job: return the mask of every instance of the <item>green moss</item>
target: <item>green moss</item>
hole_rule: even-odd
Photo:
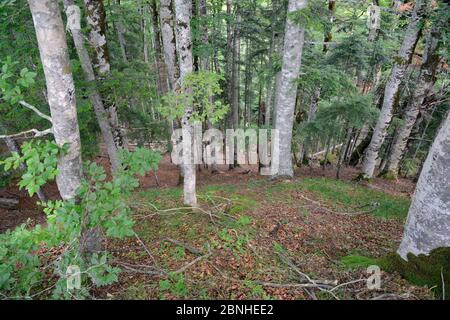
[[[311,178],[301,180],[299,187],[305,190],[313,193],[324,201],[329,203],[330,207],[334,208],[335,210],[358,211],[370,210],[372,208],[371,214],[384,218],[394,218],[403,219],[406,217],[410,204],[410,200],[405,197],[400,197],[391,195],[362,186],[356,183],[346,182],[338,180],[334,180],[323,178]]]
[[[372,265],[379,265],[379,263],[378,259],[370,258],[365,256],[355,255],[347,255],[349,256],[342,257],[340,261],[346,268],[353,269],[362,268],[366,268]]]
[[[415,256],[411,254],[408,255],[408,261],[404,261],[398,254],[393,253],[381,259],[380,264],[381,268],[390,272],[397,272],[410,282],[417,285],[423,286],[427,286],[434,289],[433,290],[438,297],[442,298],[442,277],[443,275],[445,286],[445,295],[446,299],[450,299],[450,248],[439,248],[434,250],[427,256],[423,255]]]

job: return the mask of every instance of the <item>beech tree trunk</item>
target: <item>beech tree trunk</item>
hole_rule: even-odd
[[[435,139],[425,162],[416,187],[411,206],[409,210],[402,241],[399,247],[398,252],[403,259],[407,260],[407,254],[411,253],[415,255],[430,253],[433,249],[443,247],[450,247],[450,139],[450,112],[448,112],[444,121]]]
[[[159,12],[158,12],[156,0],[151,0],[150,5],[152,16],[152,23],[154,40],[155,56],[157,73],[158,87],[158,94],[161,96],[168,92],[168,86],[166,64],[165,66],[163,55],[161,40],[161,30],[159,24]]]
[[[81,146],[77,114],[75,92],[63,22],[60,13],[57,0],[28,0],[32,15],[42,63],[46,81],[48,104],[49,102],[55,140],[60,147],[67,144],[69,150],[58,158],[58,173],[56,180],[61,197],[65,200],[76,198],[76,192],[81,183],[82,174]]]
[[[110,73],[110,60],[106,37],[106,14],[102,0],[84,0],[87,15],[86,16],[87,23],[90,28],[89,41],[96,53],[96,61],[98,69],[97,70],[100,78],[105,77]],[[114,136],[114,140],[117,147],[122,147],[124,144],[123,138],[119,126],[119,121],[116,106],[105,106],[108,113],[110,124]]]
[[[399,163],[405,151],[408,139],[419,114],[422,105],[425,99],[431,91],[436,80],[436,70],[440,61],[438,52],[440,33],[440,29],[442,25],[436,23],[430,31],[428,36],[422,64],[417,84],[410,100],[406,108],[404,115],[404,123],[398,130],[394,138],[389,157],[387,161],[385,172],[388,176],[396,178],[399,170]]]
[[[87,12],[87,22],[90,28],[89,40],[94,49],[96,53],[96,62],[99,74],[102,75],[109,73],[110,69],[110,60],[106,37],[106,15],[102,0],[84,0]]]
[[[64,0],[64,6],[67,18],[67,27],[71,32],[84,75],[87,82],[95,83],[96,79],[93,68],[92,63],[87,50],[84,44],[84,39],[81,31],[80,20],[80,8],[74,4],[74,0]],[[102,99],[97,89],[96,90],[94,85],[89,97],[94,108],[94,112],[96,116],[108,154],[112,171],[115,172],[120,168],[120,160],[117,148],[114,141],[114,138],[107,114],[103,104]]]
[[[175,21],[174,7],[172,6],[174,5],[172,0],[160,0],[160,20],[161,26],[163,47],[165,63],[167,67],[167,73],[168,73],[170,89],[173,90],[176,88],[176,83],[179,77],[179,71],[177,55],[176,50],[176,39],[174,31]]]
[[[374,173],[379,152],[385,138],[388,126],[392,118],[392,114],[394,103],[400,87],[405,75],[407,67],[410,62],[423,26],[423,18],[425,14],[426,3],[422,0],[417,0],[415,6],[410,22],[405,33],[405,36],[398,55],[394,59],[395,63],[391,72],[391,74],[385,89],[384,97],[381,112],[374,130],[371,142],[367,150],[363,164],[362,172],[363,178],[368,179],[372,178]]]
[[[192,4],[191,0],[175,0],[176,24],[176,46],[180,69],[180,76],[179,83],[182,84],[185,77],[193,71],[192,40],[190,24],[192,9]],[[184,204],[194,207],[197,206],[196,187],[196,173],[195,166],[193,162],[193,138],[194,130],[191,122],[191,118],[193,111],[193,105],[186,105],[184,115],[182,119],[182,125],[183,133],[187,133],[183,138],[183,155],[188,154],[183,160],[184,182]]]
[[[276,89],[275,98],[275,108],[276,113],[275,122],[275,129],[277,129],[279,137],[274,141],[273,152],[272,170],[273,176],[280,176],[293,177],[293,170],[291,150],[291,146],[294,114],[297,92],[297,85],[295,80],[298,78],[300,72],[301,58],[304,41],[304,29],[291,20],[290,14],[304,8],[307,4],[307,0],[289,0],[288,9],[288,15],[286,19],[283,56],[282,69],[280,73],[280,79]]]

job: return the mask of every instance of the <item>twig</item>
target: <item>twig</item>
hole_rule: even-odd
[[[183,247],[190,252],[196,255],[201,255],[204,253],[199,250],[183,242],[171,238],[165,237],[167,238],[163,238],[162,241],[167,241],[179,246],[181,246]]]
[[[33,111],[39,116],[47,120],[51,123],[53,123],[51,117],[46,115],[40,111],[35,107],[24,101],[19,101],[19,105],[20,104],[25,107]]]

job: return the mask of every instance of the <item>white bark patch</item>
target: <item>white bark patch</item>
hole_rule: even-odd
[[[407,254],[411,253],[415,255],[423,254],[427,254],[434,249],[442,247],[450,247],[450,112],[448,112],[446,118],[435,139],[422,170],[408,215],[402,240],[398,252],[403,259],[407,260]]]
[[[56,180],[61,196],[65,200],[75,198],[77,189],[81,183],[81,148],[76,109],[75,92],[73,80],[69,62],[68,52],[63,23],[60,14],[57,0],[29,0],[30,7],[33,19],[46,81],[48,98],[53,125],[53,130],[56,143],[60,146],[69,145],[68,152],[58,158],[58,174]]]
[[[298,78],[300,71],[302,51],[304,42],[304,29],[296,24],[288,17],[285,28],[284,44],[282,68],[280,75],[279,81],[276,87],[275,98],[275,108],[276,112],[275,119],[275,129],[277,129],[280,137],[274,141],[273,153],[275,158],[279,159],[278,168],[272,168],[272,172],[277,172],[277,176],[293,176],[293,172],[291,150],[292,133],[295,104],[297,92],[297,85],[295,81]],[[288,14],[296,11],[306,6],[308,1],[290,0],[288,6]],[[277,165],[275,162],[272,166]]]

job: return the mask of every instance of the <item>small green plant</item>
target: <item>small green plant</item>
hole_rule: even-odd
[[[342,264],[346,267],[352,269],[362,268],[366,268],[371,265],[378,265],[379,263],[377,259],[367,257],[358,255],[349,255],[342,258],[341,259]]]
[[[18,185],[20,189],[25,188],[32,197],[45,183],[54,179],[58,172],[56,167],[57,165],[57,159],[59,154],[66,152],[68,144],[61,148],[53,141],[45,140],[32,140],[23,143],[21,146],[21,156],[16,152],[12,152],[11,156],[0,162],[0,164],[4,166],[4,170],[7,171],[11,169],[17,170],[21,164],[27,164],[27,171],[23,173]]]
[[[186,285],[185,280],[184,274],[180,273],[176,274],[177,273],[171,273],[167,279],[160,280],[159,283],[159,289],[161,293],[161,298],[163,299],[164,298],[164,294],[168,292],[174,296],[177,297],[182,298],[187,296],[188,294],[188,289]]]
[[[258,299],[270,300],[273,299],[271,296],[266,293],[263,287],[259,284],[255,283],[255,282],[250,280],[246,280],[244,283],[244,285],[248,290],[249,288],[250,292],[251,298]]]

